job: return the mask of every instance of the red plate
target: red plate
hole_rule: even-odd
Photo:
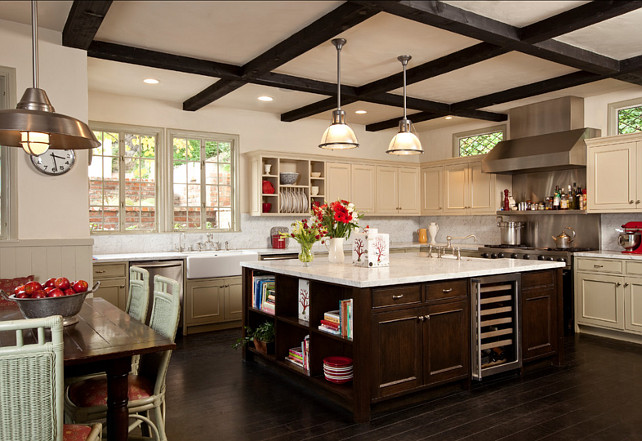
[[[323,359],[324,364],[328,366],[335,367],[346,367],[352,365],[353,360],[351,358],[340,356],[331,356]]]

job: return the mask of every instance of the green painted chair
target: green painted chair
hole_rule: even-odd
[[[102,429],[100,424],[90,425],[63,425],[64,393],[64,377],[63,328],[61,316],[50,316],[45,318],[20,320],[0,322],[0,334],[15,332],[16,345],[0,347],[0,441],[14,441],[18,440],[41,441],[95,441],[100,440]],[[23,333],[33,333],[37,338],[37,342],[32,344],[24,344]]]
[[[129,270],[129,288],[126,308],[125,311],[133,318],[138,321],[144,323],[146,318],[149,304],[149,272],[141,267],[131,266]]]
[[[157,353],[143,354],[140,358],[138,373],[128,375],[128,406],[130,418],[135,420],[130,426],[130,431],[144,422],[157,440],[166,441],[165,426],[165,381],[172,350]],[[86,422],[106,419],[106,397],[107,381],[103,375],[98,377],[90,377],[71,384],[67,389],[65,396],[65,411],[68,418],[75,422]],[[178,326],[180,314],[180,293],[181,287],[177,281],[156,274],[154,278],[154,289],[153,302],[149,326],[162,335],[174,341]]]

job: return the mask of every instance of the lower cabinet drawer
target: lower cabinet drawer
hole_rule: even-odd
[[[623,266],[622,265],[623,261],[619,260],[611,259],[594,259],[578,258],[576,261],[576,267],[578,271],[589,271],[593,272],[614,273],[622,273]]]
[[[421,303],[421,285],[407,285],[403,286],[377,289],[373,290],[372,297],[372,304],[373,308],[385,307],[403,305],[408,305]]]
[[[466,296],[468,292],[468,279],[463,279],[461,280],[453,280],[442,282],[437,282],[426,284],[426,301],[445,299],[445,298],[462,297]]]
[[[100,264],[93,264],[93,275],[94,279],[100,279],[114,277],[126,277],[127,271],[127,263],[102,263]]]
[[[626,274],[631,275],[635,275],[637,276],[642,275],[642,262],[640,261],[626,261],[625,266],[626,264]]]

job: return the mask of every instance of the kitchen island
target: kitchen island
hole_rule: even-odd
[[[381,403],[421,399],[423,393],[450,383],[470,384],[474,369],[470,367],[479,347],[476,319],[480,302],[497,301],[490,314],[503,310],[514,334],[508,337],[503,326],[492,327],[497,346],[508,345],[507,351],[521,360],[516,369],[534,361],[550,358],[556,365],[562,362],[562,329],[561,262],[465,258],[460,259],[428,258],[424,252],[391,255],[389,267],[363,268],[348,264],[331,264],[325,259],[318,258],[307,268],[298,260],[243,262],[243,325],[254,329],[266,322],[275,323],[275,347],[265,355],[251,346],[243,349],[243,359],[264,362],[283,374],[299,380],[314,392],[351,411],[355,421],[369,421],[372,409]],[[351,338],[332,334],[319,328],[328,311],[338,310],[344,300],[352,300]],[[341,356],[353,359],[353,380],[345,383],[335,384],[324,379],[324,359],[330,356]],[[301,347],[303,341],[310,342],[306,368],[288,361],[289,349]],[[514,290],[513,304],[509,295],[496,295],[494,300],[479,300],[482,291],[503,289]],[[274,308],[263,308],[266,292],[259,289],[261,280],[273,282],[267,294],[274,296]],[[503,363],[501,357],[486,362],[486,366]],[[307,321],[300,313],[304,306],[307,310]],[[493,314],[492,319],[505,320]]]

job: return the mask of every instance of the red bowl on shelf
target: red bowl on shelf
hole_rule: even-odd
[[[272,203],[265,202],[263,203],[262,204],[262,212],[265,213],[269,213],[272,207]]]

